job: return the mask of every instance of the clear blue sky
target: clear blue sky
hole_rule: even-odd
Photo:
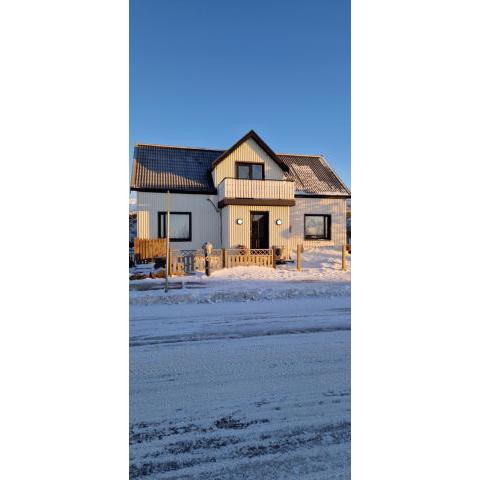
[[[237,1],[215,0],[130,0],[130,163],[135,142],[218,148],[228,148],[249,130],[254,129],[277,153],[323,153],[345,182],[350,186],[350,0],[243,0]]]

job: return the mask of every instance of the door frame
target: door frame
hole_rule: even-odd
[[[264,211],[250,211],[250,248],[253,248],[251,244],[252,244],[252,215],[261,214],[265,215],[266,217],[266,240],[267,246],[262,248],[268,249],[270,244],[270,218],[269,213],[271,213],[268,210]]]

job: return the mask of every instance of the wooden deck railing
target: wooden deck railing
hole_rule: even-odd
[[[285,181],[275,180],[256,180],[224,178],[218,187],[218,192],[219,200],[226,198],[273,199],[294,200],[294,182],[286,180]]]

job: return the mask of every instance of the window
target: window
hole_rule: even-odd
[[[192,237],[191,234],[191,212],[170,212],[170,224],[169,229],[170,237],[170,241],[174,242],[177,241],[191,241]],[[167,212],[158,212],[158,224],[159,238],[166,238],[167,228],[166,222],[167,218]]]
[[[331,240],[331,215],[322,215],[306,214],[304,222],[304,236],[305,240],[315,240],[322,239]]]
[[[264,180],[264,165],[255,163],[236,163],[237,173],[237,179]]]

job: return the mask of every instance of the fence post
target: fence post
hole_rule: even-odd
[[[297,261],[297,271],[301,271],[301,254],[302,246],[301,244],[297,244],[296,263]]]
[[[275,256],[274,248],[272,246],[272,256],[271,254],[272,262],[272,266],[275,270],[276,267]]]
[[[226,255],[225,248],[223,248],[221,249],[222,253],[222,268],[226,268]]]
[[[346,271],[346,257],[347,249],[346,245],[342,245],[342,271]]]

